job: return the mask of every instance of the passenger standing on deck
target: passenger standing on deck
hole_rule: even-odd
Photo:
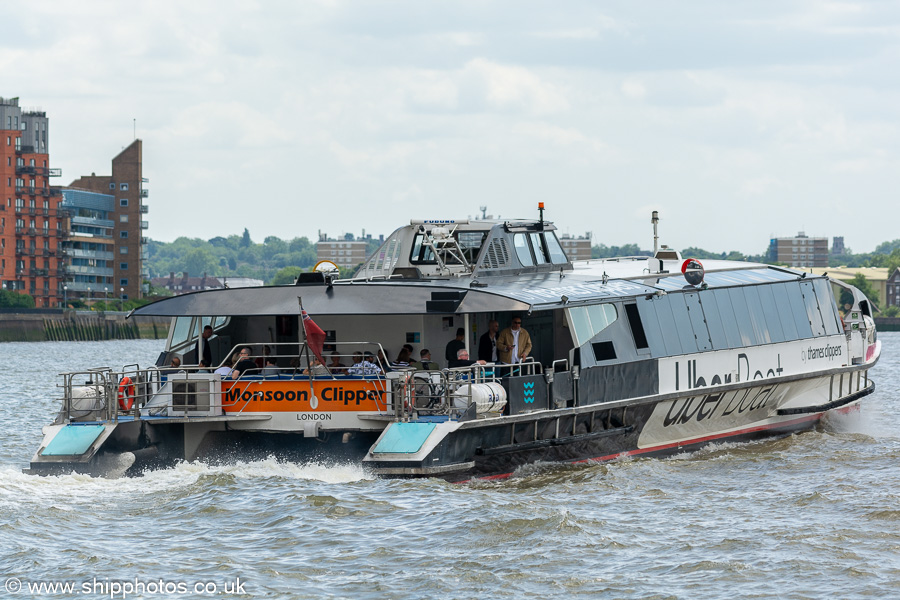
[[[514,364],[522,362],[531,352],[532,348],[532,344],[529,333],[521,327],[522,319],[518,316],[514,316],[511,322],[511,326],[505,329],[499,334],[497,343],[499,359],[503,362],[509,364]]]
[[[198,364],[202,364],[204,360],[206,366],[212,365],[212,355],[209,340],[213,334],[213,329],[210,325],[206,325],[203,330],[201,335],[201,339],[198,339],[196,346],[196,355],[198,360]]]
[[[457,360],[457,354],[459,350],[465,348],[465,330],[461,327],[456,330],[456,338],[447,344],[445,350],[445,359],[449,365],[449,362]]]
[[[494,363],[498,362],[499,358],[498,354],[497,343],[499,328],[499,322],[496,320],[490,320],[488,326],[488,331],[483,334],[479,340],[478,355],[478,359]]]

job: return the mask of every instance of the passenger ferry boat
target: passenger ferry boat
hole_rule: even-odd
[[[322,270],[301,275],[296,285],[197,292],[165,299],[136,310],[134,314],[173,317],[169,337],[156,366],[95,369],[61,375],[62,408],[31,461],[31,473],[135,471],[185,460],[241,460],[270,455],[296,460],[362,461],[374,474],[403,477],[437,476],[453,481],[507,476],[528,463],[602,461],[624,456],[657,456],[697,449],[712,442],[746,440],[810,429],[830,411],[848,411],[875,388],[867,373],[881,355],[868,301],[860,291],[839,281],[776,266],[732,261],[708,261],[705,266],[663,246],[653,256],[571,262],[541,208],[540,219],[414,221],[396,230],[350,280]],[[459,326],[465,330],[464,344],[475,357],[480,337],[495,318],[505,328],[513,317],[520,318],[534,345],[525,362],[430,369],[399,365],[385,373],[352,375],[340,370],[303,374],[319,347],[305,336],[312,321],[325,333],[324,350],[349,366],[355,353],[387,351],[394,357],[405,343],[430,350],[439,362]],[[237,380],[210,372],[246,345],[261,359],[267,351],[278,367],[245,371]],[[845,288],[853,299],[842,318],[832,286]],[[207,345],[215,363],[209,370],[196,366]],[[179,369],[165,367],[175,355],[183,360]],[[207,325],[213,329],[212,338],[201,335]],[[312,320],[301,319],[301,304]]]

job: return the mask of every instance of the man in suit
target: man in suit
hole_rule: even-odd
[[[531,352],[532,348],[532,344],[529,333],[521,327],[522,319],[518,316],[514,316],[511,321],[511,325],[500,333],[497,340],[497,346],[499,359],[504,363],[511,364],[516,364],[522,362]]]

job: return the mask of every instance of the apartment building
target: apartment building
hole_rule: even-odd
[[[567,233],[560,234],[559,239],[562,247],[570,261],[583,260],[587,260],[591,258],[591,241],[592,236],[591,232],[587,232],[584,236],[574,236]]]
[[[149,222],[144,218],[148,212],[147,199],[150,193],[143,185],[149,181],[142,175],[142,140],[136,139],[111,160],[111,175],[96,175],[82,176],[74,181],[66,188],[114,197],[110,215],[114,258],[107,267],[112,269],[111,287],[121,299],[141,298],[148,288],[144,281],[150,277],[143,264],[147,241],[145,234]]]
[[[770,238],[769,258],[792,267],[827,267],[829,258],[828,237],[810,237],[801,231],[794,237]]]
[[[44,111],[20,108],[19,98],[0,98],[0,281],[5,289],[33,295],[36,307],[52,307],[61,304],[64,278],[62,249],[60,243],[63,236],[62,220],[58,210],[62,197],[60,188],[50,186],[50,177],[59,176],[59,170],[50,167],[49,150],[49,121]]]

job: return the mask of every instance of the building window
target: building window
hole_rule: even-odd
[[[128,188],[128,183],[120,183],[120,190],[122,191],[126,191],[130,188]]]
[[[120,279],[120,285],[123,286],[127,286],[128,284],[128,280],[127,278],[124,278]]]
[[[125,198],[121,199],[120,200],[120,207],[127,207],[128,205],[128,199],[123,199]]]
[[[109,189],[111,190],[115,190],[115,184],[116,183],[112,182],[109,185]]]
[[[124,263],[120,263],[120,270],[127,270],[128,268],[128,263],[126,262],[122,262]]]
[[[128,248],[125,246],[121,246],[119,249],[120,254],[125,255],[129,254],[128,253]]]
[[[124,239],[128,238],[128,231],[121,231],[120,234],[120,238]]]
[[[128,215],[126,214],[121,214],[119,217],[120,222],[123,223],[127,223],[128,221]]]

